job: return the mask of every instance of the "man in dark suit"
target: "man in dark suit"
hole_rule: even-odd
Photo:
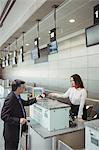
[[[37,102],[36,98],[30,99],[32,100],[24,101],[25,100],[21,99],[20,94],[24,92],[26,88],[25,86],[25,82],[20,80],[14,80],[12,83],[12,90],[8,95],[5,100],[1,113],[1,118],[4,122],[4,129],[3,133],[5,142],[5,150],[16,150],[18,149],[19,137],[20,128],[20,124],[22,124],[22,129],[24,132],[26,125],[27,120],[26,117],[26,113],[24,107],[24,106],[28,106]]]

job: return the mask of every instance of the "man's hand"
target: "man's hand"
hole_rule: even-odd
[[[29,94],[28,95],[28,100],[32,100],[33,98],[31,93]]]
[[[22,124],[22,125],[26,123],[27,121],[28,120],[24,118],[20,118],[20,124]]]
[[[43,98],[39,95],[35,97],[37,98],[36,99],[37,101],[42,99]]]

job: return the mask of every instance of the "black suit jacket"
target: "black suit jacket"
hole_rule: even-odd
[[[19,140],[19,136],[20,122],[20,118],[24,118],[24,113],[23,115],[22,107],[19,102],[19,101],[13,91],[9,94],[8,94],[7,98],[5,100],[1,113],[1,118],[4,122],[4,130],[3,134],[5,139],[8,140],[13,140],[11,141],[16,140],[14,141]],[[28,106],[32,104],[37,102],[35,97],[34,99],[28,101],[24,101],[22,98],[22,100],[23,107],[25,114],[26,117],[26,113],[25,111],[24,106]],[[24,124],[23,127],[24,129]]]

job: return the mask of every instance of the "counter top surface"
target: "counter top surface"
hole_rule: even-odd
[[[84,129],[84,122],[77,122],[77,126],[72,128],[70,127],[64,129],[53,131],[51,131],[51,132],[47,130],[47,129],[43,127],[38,123],[34,120],[32,119],[30,119],[30,123],[31,121],[30,125],[33,130],[39,134],[42,138],[47,139],[45,138],[50,138],[55,136],[63,134],[68,133],[74,132],[79,130]]]
[[[86,126],[87,126],[99,131],[99,119],[95,119],[97,120],[88,121],[84,123],[85,125]]]
[[[44,100],[40,100],[35,104],[37,104],[42,107],[48,109],[53,109],[64,108],[71,107],[67,104],[65,104],[60,102],[56,100],[54,100],[47,98],[42,99]]]

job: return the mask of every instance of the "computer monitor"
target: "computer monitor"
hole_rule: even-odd
[[[33,97],[35,97],[39,95],[42,95],[45,91],[43,87],[33,87],[32,92]]]
[[[21,45],[20,50],[21,61],[24,62],[24,47],[22,46]]]

